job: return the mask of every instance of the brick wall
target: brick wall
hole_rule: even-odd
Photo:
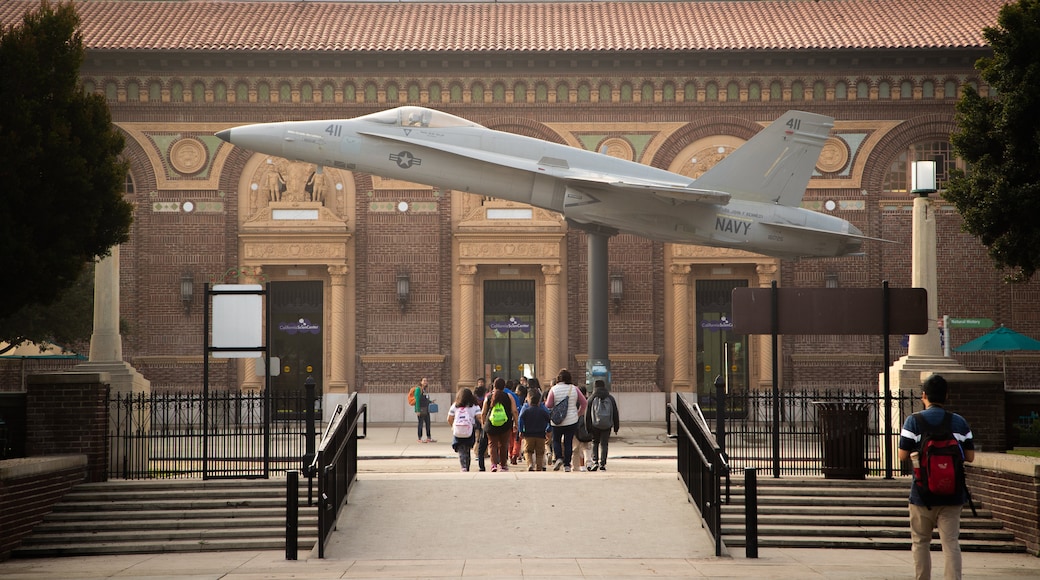
[[[28,376],[26,411],[26,453],[28,457],[73,454],[84,454],[87,458],[87,480],[93,482],[107,480],[108,445],[107,436],[108,416],[107,401],[109,376],[105,373],[54,373]]]
[[[1014,533],[1016,539],[1025,543],[1029,552],[1034,555],[1040,555],[1040,459],[992,453],[980,453],[973,464],[967,464],[967,482],[976,503],[991,511],[995,519],[1001,521],[1006,529]]]
[[[1008,448],[1007,442],[1004,386],[998,373],[955,373],[943,372],[950,388],[946,409],[964,415],[971,426],[976,449],[985,451],[1002,452]]]
[[[32,530],[52,508],[73,486],[84,481],[86,475],[87,461],[85,456],[52,456],[41,458],[25,458],[0,461],[0,561],[7,559],[12,551]]]

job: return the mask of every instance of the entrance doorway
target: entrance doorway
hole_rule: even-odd
[[[277,401],[272,410],[272,418],[288,418],[305,410],[295,408],[303,398],[283,396],[292,393],[303,392],[306,379],[311,376],[315,382],[315,396],[321,401],[323,371],[322,362],[323,348],[323,287],[321,281],[294,281],[290,282],[271,282],[270,289],[272,335],[271,356],[279,358],[279,374],[271,379],[273,401]]]
[[[535,354],[536,350],[535,329],[535,284],[533,280],[489,280],[484,283],[483,327],[484,331],[484,362],[492,377],[501,377],[506,380],[518,381],[521,376],[536,376]]]
[[[695,289],[696,293],[696,311],[698,328],[697,337],[697,392],[702,395],[714,395],[714,382],[716,377],[728,373],[731,387],[746,387],[748,383],[747,368],[747,336],[734,334],[732,322],[732,289],[739,287],[747,287],[747,280],[697,280]],[[725,346],[728,342],[729,348],[729,366],[727,370]]]

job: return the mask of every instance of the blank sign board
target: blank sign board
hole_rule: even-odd
[[[777,334],[880,335],[884,333],[884,289],[784,288],[777,288]],[[732,312],[733,332],[737,334],[773,334],[772,321],[773,288],[734,288],[732,295]],[[927,291],[921,288],[889,288],[888,334],[928,334],[927,306]]]
[[[213,286],[212,290],[215,294],[212,303],[212,346],[216,348],[245,348],[258,349],[263,347],[263,295],[256,293],[240,293],[244,292],[258,292],[264,290],[261,285],[222,284]],[[259,353],[255,350],[250,351],[217,351],[212,354],[217,358],[256,358]]]

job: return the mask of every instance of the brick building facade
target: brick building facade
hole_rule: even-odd
[[[729,315],[728,294],[734,286],[849,287],[910,286],[909,160],[940,158],[940,179],[954,163],[948,143],[960,88],[969,84],[987,94],[972,65],[986,50],[980,29],[995,24],[1000,0],[972,0],[954,8],[934,0],[901,0],[880,6],[867,0],[827,2],[413,4],[233,2],[128,3],[104,0],[78,5],[88,54],[81,73],[85,88],[106,95],[116,124],[126,135],[130,175],[126,194],[136,205],[131,241],[121,248],[122,317],[130,323],[123,353],[157,390],[198,389],[202,381],[203,283],[270,282],[275,309],[273,354],[281,358],[280,386],[297,386],[313,375],[323,392],[392,393],[425,374],[436,392],[472,384],[477,375],[532,373],[546,381],[561,367],[583,368],[587,342],[586,238],[556,214],[470,192],[451,191],[260,155],[222,143],[213,133],[236,125],[270,121],[352,117],[406,104],[429,106],[502,130],[593,150],[695,177],[791,108],[831,115],[836,122],[802,205],[847,219],[866,234],[897,243],[866,242],[863,256],[793,261],[730,250],[654,242],[624,234],[609,239],[610,273],[622,281],[622,293],[609,312],[609,344],[616,391],[707,390],[722,365],[720,344],[730,341],[733,384],[755,388],[771,384],[769,338],[728,336],[715,323]],[[1040,337],[1040,283],[1007,286],[977,241],[960,231],[959,215],[937,196],[939,313],[987,318]],[[882,337],[784,336],[780,369],[783,387],[875,388],[882,365]],[[260,388],[254,364],[216,361],[210,384],[228,388]],[[1008,385],[1028,388],[1040,382],[1040,364],[1029,356],[1008,357]],[[999,368],[993,354],[956,355],[968,368]],[[0,9],[5,24],[37,3],[17,0]],[[526,330],[499,332],[491,324],[512,317]],[[192,281],[192,299],[182,302],[182,280]],[[953,344],[973,339],[980,331],[960,331]],[[893,360],[907,350],[893,337]],[[399,297],[398,283],[407,279],[408,293]]]

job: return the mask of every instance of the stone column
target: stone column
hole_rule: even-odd
[[[241,389],[245,391],[258,392],[262,390],[264,386],[264,376],[258,376],[257,365],[257,358],[244,358],[242,365]],[[261,266],[242,267],[242,278],[241,282],[244,284],[264,284],[264,274]],[[266,296],[264,300],[269,300],[270,296]],[[269,348],[272,345],[265,345]]]
[[[673,371],[672,391],[687,391],[691,390],[690,373],[689,330],[689,303],[688,296],[691,268],[689,264],[672,264],[670,272],[673,292],[673,311],[671,316],[673,324],[673,337],[672,354],[674,362]]]
[[[757,335],[754,339],[758,344],[758,384],[760,388],[772,388],[772,367],[773,359],[771,335]],[[758,277],[758,284],[760,288],[770,288],[773,281],[777,279],[778,269],[776,263],[760,263],[755,266]],[[778,341],[783,339],[779,337]]]
[[[347,346],[348,338],[347,279],[350,270],[348,265],[333,265],[328,267],[331,289],[329,322],[327,326],[331,331],[331,342],[329,367],[330,374],[326,392],[331,393],[347,393],[349,389],[347,378],[348,368],[348,358],[351,354]]]
[[[921,335],[909,335],[908,356],[941,357],[943,354],[939,338],[938,327],[936,248],[936,227],[934,211],[931,200],[926,196],[916,196],[913,201],[912,218],[912,287],[926,289],[927,295],[928,333]]]
[[[560,331],[565,325],[561,324],[560,317],[560,307],[561,297],[560,280],[561,266],[556,264],[542,266],[545,289],[545,322],[543,330],[545,337],[545,351],[544,362],[541,369],[536,369],[536,374],[543,379],[548,379],[554,377],[561,367],[560,358]]]
[[[479,350],[478,338],[474,335],[477,326],[476,317],[478,309],[475,299],[475,277],[478,268],[474,265],[458,265],[456,269],[459,279],[459,343],[456,349],[458,356],[458,371],[457,388],[472,387],[476,385],[476,378],[480,375],[475,360],[475,355]]]

